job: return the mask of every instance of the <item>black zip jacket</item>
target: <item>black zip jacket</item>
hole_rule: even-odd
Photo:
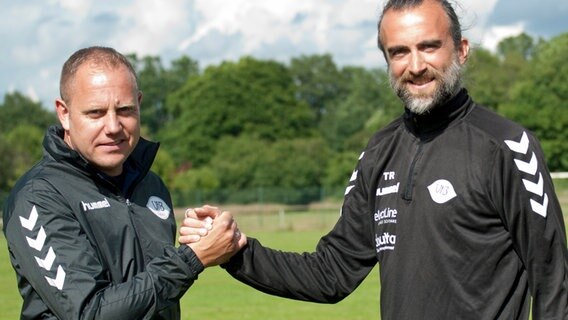
[[[568,320],[568,255],[564,222],[542,152],[537,141],[527,130],[474,103],[463,89],[456,97],[425,115],[419,116],[408,112],[372,137],[353,174],[346,192],[341,215],[333,230],[321,239],[314,253],[286,253],[263,247],[257,240],[249,239],[248,245],[224,267],[237,279],[267,293],[284,297],[323,303],[334,303],[344,298],[357,287],[378,261],[380,265],[381,293],[381,314],[383,320],[418,319],[528,319],[530,301],[532,296],[533,319]]]
[[[76,152],[68,148],[62,138],[63,128],[54,126],[49,129],[44,140],[44,157],[16,185],[6,203],[3,214],[5,235],[7,239],[12,264],[16,272],[19,290],[23,298],[21,319],[180,319],[179,300],[204,268],[188,246],[174,247],[176,225],[169,192],[159,177],[149,170],[157,152],[158,144],[141,139],[123,167],[137,178],[125,184],[130,186],[123,192],[107,177],[92,167]]]

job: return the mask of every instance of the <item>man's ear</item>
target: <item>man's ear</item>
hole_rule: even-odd
[[[467,60],[469,57],[469,52],[470,48],[468,39],[464,38],[461,39],[458,52],[458,57],[461,65],[465,64]]]
[[[70,127],[69,124],[69,109],[65,102],[61,99],[56,99],[55,102],[55,107],[58,118],[61,124],[65,131],[68,131]]]

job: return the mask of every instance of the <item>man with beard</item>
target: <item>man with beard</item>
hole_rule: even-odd
[[[248,238],[248,244],[224,266],[231,276],[266,293],[289,298],[324,303],[336,303],[352,292],[378,262],[380,267],[382,319],[528,319],[532,300],[532,319],[568,319],[568,255],[563,217],[538,141],[527,130],[475,103],[460,83],[461,70],[469,55],[469,43],[461,34],[459,20],[447,0],[391,0],[386,5],[378,25],[379,33],[378,43],[387,61],[392,86],[406,107],[403,115],[373,136],[361,156],[346,191],[341,216],[333,229],[320,240],[315,252],[302,254],[282,252],[264,247],[256,239]],[[201,228],[199,219],[217,216],[219,209],[203,208],[184,220],[179,241],[185,242]]]

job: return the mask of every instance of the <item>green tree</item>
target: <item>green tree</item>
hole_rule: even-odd
[[[564,171],[568,170],[568,127],[568,84],[568,50],[568,33],[564,33],[546,42],[541,43],[535,52],[530,64],[523,74],[521,80],[515,83],[510,92],[509,97],[498,109],[506,116],[522,124],[537,135],[540,141],[548,162],[549,168],[553,171],[559,170]]]
[[[163,179],[165,184],[168,186],[171,184],[174,178],[175,170],[176,169],[175,164],[169,152],[165,148],[161,147],[160,148],[152,165],[151,170]]]
[[[264,157],[260,159],[260,169],[255,172],[254,186],[273,186],[289,188],[295,188],[318,187],[322,185],[329,155],[329,150],[322,138],[298,138],[290,140],[280,140],[273,143],[267,151]]]
[[[378,129],[402,112],[402,108],[396,97],[388,86],[388,76],[384,71],[374,70],[370,71],[360,67],[344,67],[341,72],[343,85],[345,89],[344,95],[339,97],[328,106],[328,111],[323,117],[320,130],[333,150],[342,151],[347,149],[356,151],[361,149],[372,132]],[[368,120],[374,117],[378,121],[377,116],[382,120],[378,125],[366,131]],[[365,137],[363,142],[357,144],[355,148],[351,144],[351,138],[356,135],[358,140],[362,130]]]
[[[257,137],[242,135],[237,137],[226,136],[220,139],[217,145],[215,154],[210,163],[207,167],[213,170],[217,174],[221,186],[231,189],[244,189],[259,186],[257,175],[262,175],[261,171],[265,170],[262,165],[262,161],[267,155],[270,142],[261,140]]]
[[[16,158],[14,149],[13,149],[11,144],[9,143],[4,135],[0,134],[0,154],[3,154],[0,158],[0,197],[2,194],[2,192],[8,192],[12,187],[16,177],[14,170]],[[2,203],[2,199],[0,199],[0,203]]]
[[[263,61],[248,57],[244,57],[237,62],[225,62],[218,66],[208,67],[203,74],[192,78],[179,90],[168,97],[167,108],[173,117],[172,121],[160,131],[160,138],[171,152],[177,163],[189,162],[194,166],[201,166],[208,162],[216,148],[217,141],[222,137],[246,135],[263,140],[272,141],[313,134],[313,117],[307,105],[296,100],[294,96],[294,89],[290,74],[285,66],[274,61]]]
[[[302,56],[291,59],[290,65],[289,69],[296,87],[296,97],[300,100],[306,102],[314,112],[317,123],[326,114],[329,104],[343,94],[345,89],[343,80],[340,71],[337,67],[330,54],[318,55]]]
[[[10,145],[12,157],[12,163],[11,172],[6,182],[11,186],[15,183],[17,179],[21,176],[38,161],[41,159],[42,153],[42,143],[44,134],[44,130],[32,125],[25,124],[17,127],[5,134],[6,142]]]
[[[493,54],[488,50],[481,48],[472,49],[466,68],[464,76],[464,85],[468,90],[470,95],[474,98],[476,102],[495,110],[502,101],[513,81],[502,68],[502,63],[498,56]]]
[[[322,138],[307,138],[283,139],[272,142],[244,135],[239,137],[224,137],[219,141],[215,155],[207,167],[217,174],[221,186],[229,190],[228,200],[239,202],[257,201],[256,193],[251,196],[250,191],[259,188],[264,188],[267,193],[271,190],[278,190],[269,198],[281,202],[295,203],[309,201],[318,198],[329,156],[329,151]],[[304,188],[311,188],[316,192],[299,191],[294,193],[292,189],[301,189]]]
[[[524,32],[516,36],[508,37],[502,40],[498,43],[497,50],[498,54],[502,57],[505,57],[513,55],[517,55],[526,61],[526,60],[530,60],[534,53],[536,43],[535,42],[534,38],[533,38]]]
[[[40,102],[34,102],[33,100],[17,91],[11,93],[7,93],[4,97],[4,102],[0,106],[0,132],[6,133],[21,125],[31,125],[45,131],[49,125],[58,123],[55,113],[47,110],[43,108]]]
[[[173,60],[169,69],[164,67],[160,57],[156,56],[145,56],[140,59],[134,54],[128,56],[130,60],[133,64],[137,72],[141,91],[143,92],[143,99],[141,107],[141,124],[147,128],[147,133],[152,136],[171,119],[165,107],[165,103],[167,95],[178,89],[191,77],[195,76],[199,73],[198,62],[184,55],[178,59]]]
[[[357,164],[357,160],[359,155],[354,152],[348,151],[350,152],[344,152],[336,153],[329,159],[328,164],[325,171],[323,182],[323,186],[330,188],[334,188],[342,186],[345,187],[348,185],[350,177]]]

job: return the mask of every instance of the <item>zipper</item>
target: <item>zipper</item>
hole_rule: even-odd
[[[414,183],[414,179],[413,178],[416,164],[421,155],[423,144],[424,143],[420,142],[419,141],[417,149],[411,164],[407,178],[407,180],[405,188],[403,195],[403,200],[410,201],[412,200],[412,192]]]

